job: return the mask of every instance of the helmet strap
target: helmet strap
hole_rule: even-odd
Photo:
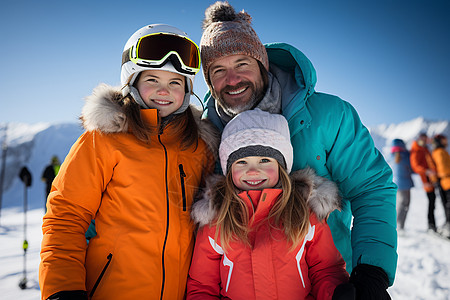
[[[188,107],[190,103],[190,97],[192,88],[191,87],[191,83],[190,79],[185,76],[186,86],[187,88],[184,97],[182,105],[172,114],[179,114],[184,112]]]
[[[139,104],[141,108],[145,109],[149,109],[151,107],[148,107],[146,103],[143,100],[140,95],[138,90],[133,86],[128,86],[130,95],[134,98],[135,101]]]

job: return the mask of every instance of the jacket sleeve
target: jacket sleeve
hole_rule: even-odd
[[[87,246],[85,234],[100,205],[102,193],[111,177],[113,169],[107,160],[113,155],[107,155],[100,153],[105,145],[96,139],[97,133],[86,132],[75,142],[61,167],[60,171],[55,180],[48,201],[48,211],[43,219],[43,238],[41,248],[41,260],[39,268],[39,277],[42,299],[46,299],[51,295],[61,291],[86,291],[85,283],[86,273],[84,262]]]
[[[222,255],[216,252],[212,247],[209,240],[210,232],[215,232],[206,225],[199,229],[196,239],[194,251],[187,282],[187,299],[220,299],[220,266]]]
[[[310,218],[314,228],[314,236],[312,240],[306,244],[306,253],[305,255],[306,261],[309,267],[309,277],[311,281],[311,293],[314,297],[314,299],[331,299],[335,289],[339,284],[348,282],[349,275],[345,269],[345,263],[341,255],[334,244],[329,227],[325,222],[319,223],[314,216]]]
[[[353,217],[353,225],[351,235],[352,257],[352,266],[362,263],[378,266],[384,269],[389,277],[390,286],[393,284],[397,263],[396,202],[396,186],[393,182],[391,169],[375,146],[371,136],[366,127],[362,124],[356,111],[350,104],[344,101],[340,101],[341,108],[335,107],[339,113],[329,113],[328,117],[332,123],[326,126],[336,129],[329,129],[337,131],[332,135],[334,139],[329,147],[326,165],[331,175],[332,180],[337,183],[342,194],[344,210],[348,210],[349,204]],[[328,223],[332,222],[331,218],[337,216],[332,214]]]

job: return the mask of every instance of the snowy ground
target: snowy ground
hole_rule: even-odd
[[[399,255],[396,279],[393,286],[388,290],[392,298],[396,300],[410,299],[421,300],[450,300],[450,240],[445,240],[439,237],[426,233],[427,225],[428,200],[417,176],[414,180],[416,187],[411,190],[411,201],[410,208],[405,225],[405,232],[399,234],[398,243],[398,255]],[[437,225],[442,225],[445,221],[444,211],[439,195],[436,200],[436,209],[435,213]]]
[[[388,290],[392,298],[396,300],[450,300],[450,242],[426,233],[427,225],[426,217],[427,211],[427,200],[424,192],[415,177],[416,187],[412,189],[411,205],[406,224],[406,231],[399,236],[398,247],[399,258],[398,263],[398,269],[394,285]],[[29,243],[29,249],[26,256],[28,288],[22,291],[17,285],[23,277],[23,252],[22,245],[24,237],[23,228],[23,213],[21,209],[1,210],[0,245],[0,299],[38,300],[40,296],[37,271],[38,271],[40,242],[42,237],[41,228],[41,222],[43,214],[43,209],[36,209],[28,212],[27,217],[28,222],[27,239]],[[437,200],[436,217],[439,226],[444,222],[444,214],[439,197]]]

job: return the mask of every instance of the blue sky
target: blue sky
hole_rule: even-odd
[[[375,1],[243,1],[230,1],[237,11],[246,10],[253,18],[253,26],[263,43],[286,42],[298,47],[312,62],[316,69],[318,81],[316,91],[334,94],[351,103],[359,113],[364,125],[371,126],[384,123],[398,123],[422,116],[430,120],[450,120],[450,98],[448,89],[450,80],[450,2],[442,0],[404,1],[387,0]],[[215,1],[94,1],[46,1],[0,0],[0,86],[2,91],[0,111],[0,122],[77,122],[85,97],[101,82],[119,86],[121,56],[125,41],[138,29],[151,23],[167,23],[185,31],[199,44],[204,10]],[[207,89],[200,71],[195,80],[195,91],[202,98]]]

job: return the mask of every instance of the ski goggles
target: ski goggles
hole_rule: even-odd
[[[189,38],[177,35],[164,33],[154,33],[139,38],[135,45],[124,51],[123,55],[122,64],[131,61],[137,65],[143,67],[157,68],[163,66],[169,59],[176,69],[181,72],[190,75],[196,74],[200,69],[200,54],[198,46],[191,40]]]

